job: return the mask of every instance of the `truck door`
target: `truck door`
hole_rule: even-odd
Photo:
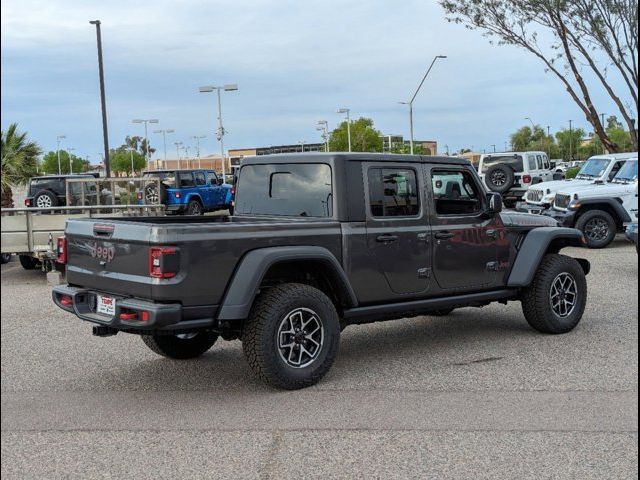
[[[194,173],[197,192],[202,200],[205,210],[210,209],[212,204],[212,198],[211,190],[207,184],[205,173],[202,171],[196,171]]]
[[[416,294],[426,291],[429,287],[429,278],[431,274],[429,234],[430,230],[426,216],[424,178],[421,164],[378,164],[373,163],[364,165],[363,171],[367,206],[366,233],[368,249],[375,264],[375,269],[383,275],[389,287],[388,295],[378,300],[393,299],[398,295]]]
[[[216,207],[222,205],[224,201],[223,195],[224,193],[222,188],[218,184],[218,178],[216,173],[212,171],[207,172],[208,179],[207,188],[209,192],[210,200],[210,207]]]
[[[502,242],[508,247],[505,237],[505,230],[499,215],[492,218],[484,218],[486,195],[471,171],[463,167],[434,167],[430,171],[434,209],[431,220],[433,241],[433,267],[436,281],[443,290],[471,290],[495,284],[498,280],[498,272],[502,267],[499,259],[503,257],[499,247]]]

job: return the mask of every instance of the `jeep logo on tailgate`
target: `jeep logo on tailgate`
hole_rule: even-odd
[[[115,253],[115,248],[112,246],[107,246],[97,243],[99,242],[94,242],[90,247],[91,256],[94,258],[97,258],[104,261],[109,262],[114,259]]]

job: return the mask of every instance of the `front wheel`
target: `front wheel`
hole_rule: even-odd
[[[576,223],[576,229],[582,231],[587,241],[588,248],[599,249],[607,247],[615,238],[617,231],[617,226],[614,218],[608,212],[599,210],[591,210],[583,214]]]
[[[177,359],[188,359],[197,357],[203,354],[207,351],[214,345],[218,338],[217,334],[210,332],[197,332],[193,333],[189,333],[170,335],[141,335],[143,341],[151,350],[160,355],[168,358]]]
[[[566,333],[574,329],[582,318],[586,306],[587,296],[587,285],[585,273],[581,265],[573,258],[557,254],[549,254],[544,257],[540,265],[532,283],[523,293],[521,300],[524,314],[527,321],[531,327],[543,333],[554,334]]]
[[[261,379],[273,387],[290,390],[298,389],[310,386],[321,380],[333,364],[338,352],[340,335],[340,323],[335,307],[329,298],[322,291],[307,285],[290,283],[276,286],[267,290],[258,297],[253,306],[243,332],[243,347],[245,355],[254,373]]]

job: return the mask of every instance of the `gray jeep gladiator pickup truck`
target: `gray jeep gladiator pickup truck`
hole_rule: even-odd
[[[93,324],[93,334],[104,337],[122,332],[138,334],[151,350],[168,358],[181,359],[197,357],[210,349],[217,339],[241,339],[248,362],[259,377],[271,385],[289,390],[313,385],[327,373],[337,355],[341,330],[347,325],[423,315],[446,315],[458,307],[480,307],[496,302],[520,301],[528,324],[540,332],[555,334],[570,332],[581,319],[586,305],[589,262],[559,254],[564,247],[585,245],[579,230],[558,227],[556,221],[544,216],[502,211],[501,196],[486,192],[477,173],[467,161],[458,158],[371,154],[305,154],[245,158],[239,175],[234,216],[189,218],[159,217],[116,219],[72,219],[67,223],[65,239],[60,242],[59,261],[65,264],[68,284],[53,288],[54,304]]]

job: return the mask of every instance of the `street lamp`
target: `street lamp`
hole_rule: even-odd
[[[176,147],[177,156],[178,162],[178,166],[180,169],[181,164],[180,149],[182,148],[183,142],[174,142],[174,144]],[[165,167],[166,169],[166,166]]]
[[[306,143],[304,140],[300,140],[302,141],[298,141],[298,144],[302,145],[301,146],[301,153],[304,153],[304,147]]]
[[[527,120],[531,123],[532,127],[532,133],[534,129],[535,131],[535,125],[533,121],[530,117],[525,117],[525,120]]]
[[[325,152],[329,152],[329,142],[328,125],[328,121],[326,120],[321,120],[316,123],[318,124],[317,125],[316,130],[321,131],[323,131],[322,137],[324,141],[325,145]]]
[[[335,112],[338,113],[346,114],[347,127],[348,139],[348,151],[351,152],[352,150],[351,134],[350,125],[350,109],[348,108],[340,108]]]
[[[131,168],[131,172],[133,176],[134,173],[134,160],[133,153],[136,149],[132,147],[126,147],[125,150],[130,152]]]
[[[196,153],[198,160],[198,168],[201,168],[200,147],[200,139],[202,139],[206,138],[206,135],[203,135],[199,136],[196,135],[189,137],[196,140]]]
[[[199,88],[199,93],[209,93],[216,91],[217,95],[218,111],[218,128],[216,134],[216,136],[220,144],[222,169],[222,175],[223,183],[226,183],[226,170],[223,138],[226,132],[223,126],[221,104],[221,96],[220,94],[221,90],[229,92],[238,90],[238,84],[228,84],[223,86],[203,86]]]
[[[492,144],[493,152],[496,153],[496,145],[494,144]]]
[[[144,123],[145,131],[145,143],[146,147],[145,156],[145,163],[149,163],[150,159],[150,147],[148,139],[148,123],[155,124],[159,123],[159,120],[155,119],[135,119],[131,122],[135,124],[140,124]]]
[[[106,107],[105,88],[101,35],[100,20],[89,21],[90,24],[95,25],[96,29],[97,41],[98,61],[100,89],[101,105],[103,132],[105,176],[110,178],[110,164],[108,138],[107,117]]]
[[[66,149],[69,156],[69,162],[70,174],[73,174],[72,163],[72,154],[71,152],[75,151],[75,148],[69,147]]]
[[[162,133],[163,137],[164,153],[164,159],[166,163],[167,157],[166,134],[170,134],[175,132],[175,130],[171,129],[162,129],[158,130],[154,130],[153,134]]]
[[[60,149],[60,142],[62,139],[66,139],[66,135],[59,135],[56,137],[57,145],[57,150],[58,170],[58,174],[61,175],[61,168]]]
[[[401,104],[409,105],[410,136],[410,152],[413,156],[414,152],[414,144],[413,121],[413,103],[415,99],[426,79],[433,67],[435,63],[438,59],[444,59],[448,57],[444,55],[439,55],[435,56],[433,60],[419,85],[414,94],[409,102],[398,102]]]

